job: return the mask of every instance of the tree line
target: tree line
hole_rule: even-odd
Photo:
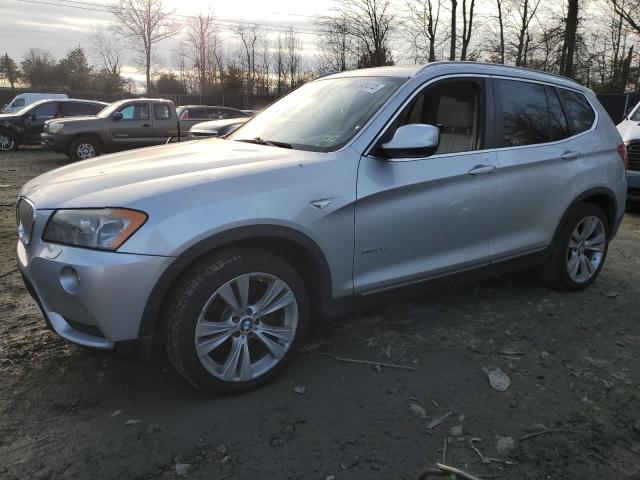
[[[110,93],[131,92],[136,86],[122,75],[124,62],[132,59],[144,76],[147,93],[198,93],[203,95],[230,93],[281,95],[321,73],[396,64],[397,58],[422,63],[444,60],[465,60],[486,61],[532,68],[568,76],[599,92],[621,92],[640,88],[640,53],[636,47],[640,29],[640,0],[472,0],[404,0],[403,4],[386,0],[334,0],[334,9],[318,19],[314,54],[304,48],[301,31],[293,28],[275,28],[241,22],[222,26],[210,11],[190,16],[177,16],[167,9],[162,0],[119,0],[111,9],[114,21],[110,29],[97,29],[90,36],[87,49],[79,45],[69,50],[64,58],[57,60],[45,49],[30,48],[18,63],[7,54],[0,57],[0,75],[13,87],[20,84],[38,90],[66,90]],[[158,43],[175,36],[177,45],[170,58],[160,59]]]

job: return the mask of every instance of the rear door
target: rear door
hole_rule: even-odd
[[[155,103],[153,106],[153,128],[154,144],[161,144],[165,143],[170,139],[177,139],[178,135],[177,127],[178,123],[173,106],[168,103]]]
[[[548,246],[564,213],[573,200],[588,187],[588,173],[593,157],[584,153],[601,150],[586,133],[594,125],[595,114],[586,98],[580,93],[553,85],[521,79],[494,78],[497,120],[498,198],[496,217],[496,238],[491,242],[492,257],[503,258],[533,252]],[[574,116],[569,112],[570,108],[576,111]]]
[[[148,102],[137,102],[124,105],[114,113],[122,113],[122,119],[118,120],[110,118],[109,123],[110,135],[114,146],[119,147],[139,147],[154,144],[153,127],[150,112],[150,107]]]

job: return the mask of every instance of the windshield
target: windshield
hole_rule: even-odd
[[[633,121],[640,121],[640,104],[639,107],[638,105],[630,118]]]
[[[303,86],[273,104],[235,132],[230,138],[237,141],[257,141],[286,145],[296,149],[325,152],[339,149],[349,141],[400,86],[407,79],[386,77],[346,77],[314,81]]]
[[[16,111],[11,114],[20,115],[21,115],[26,113],[37,106],[47,102],[48,101],[50,100],[46,99],[45,100],[41,100],[33,103],[31,103]]]
[[[101,118],[106,118],[108,117],[114,112],[124,103],[125,103],[125,100],[122,100],[108,105],[99,112],[98,112],[97,116]]]

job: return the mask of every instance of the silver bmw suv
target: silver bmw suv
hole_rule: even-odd
[[[572,291],[584,289],[596,279],[624,213],[626,152],[616,128],[592,92],[567,79],[538,72],[496,65],[448,62],[418,67],[392,67],[346,72],[317,79],[296,90],[256,116],[229,137],[147,148],[72,164],[37,177],[22,188],[17,205],[18,233],[17,258],[27,286],[52,330],[73,343],[101,350],[137,350],[148,354],[155,343],[163,344],[174,366],[187,381],[202,390],[235,392],[259,386],[280,372],[301,343],[311,320],[344,311],[355,301],[398,288],[492,267],[535,266],[541,278],[555,288]]]

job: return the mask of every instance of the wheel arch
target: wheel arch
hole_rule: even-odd
[[[611,239],[615,233],[618,216],[616,200],[614,192],[608,188],[604,187],[595,187],[584,192],[574,199],[565,211],[554,233],[552,245],[555,245],[561,229],[571,211],[580,203],[591,203],[602,209],[607,219],[608,227]]]
[[[67,143],[67,150],[69,150],[74,142],[80,138],[84,138],[84,137],[93,139],[93,140],[97,141],[98,145],[101,150],[104,150],[104,143],[102,137],[98,133],[92,132],[80,132],[72,135],[69,139]]]
[[[143,354],[149,355],[160,332],[159,318],[168,294],[184,272],[199,259],[221,249],[233,247],[260,249],[278,256],[289,263],[299,272],[308,288],[312,312],[321,316],[327,310],[332,298],[332,281],[330,268],[324,254],[316,242],[305,234],[292,228],[274,225],[253,225],[235,228],[219,233],[200,241],[189,248],[173,261],[156,282],[147,300],[142,317],[138,335]]]

